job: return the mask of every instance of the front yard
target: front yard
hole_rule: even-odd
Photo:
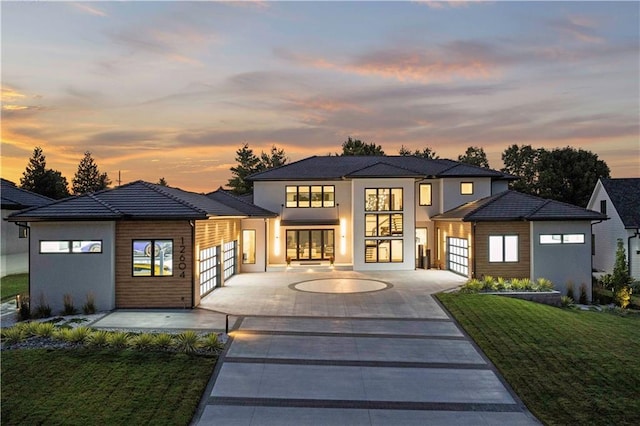
[[[181,354],[154,352],[95,350],[90,349],[62,350],[33,349],[29,350],[8,350],[2,352],[1,408],[2,424],[56,424],[75,425],[98,424],[148,424],[185,425],[189,424],[213,370],[216,360],[216,356],[192,356]]]
[[[562,309],[505,297],[474,294],[438,294],[438,298],[492,361],[533,414],[546,424],[561,425],[571,424],[592,425],[640,425],[640,315],[621,316],[611,313]]]
[[[23,274],[18,274],[10,275],[0,278],[0,299],[3,301],[7,299],[12,298],[19,294],[28,293],[28,280],[29,274],[25,273]]]

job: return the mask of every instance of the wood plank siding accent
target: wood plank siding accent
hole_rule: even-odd
[[[435,265],[443,269],[447,269],[447,238],[452,237],[470,240],[469,261],[469,273],[472,274],[473,256],[473,243],[471,229],[471,223],[459,221],[438,221],[436,224],[436,237],[434,238],[438,239],[437,245],[438,256],[435,260]],[[438,234],[438,228],[441,232]]]
[[[489,275],[494,277],[515,278],[530,278],[530,272],[531,247],[530,238],[530,222],[523,221],[517,222],[511,221],[509,222],[477,222],[475,230],[476,277],[480,277]],[[518,262],[509,262],[503,263],[489,262],[489,235],[518,235]]]
[[[188,220],[178,221],[117,221],[116,229],[116,308],[192,308],[193,280],[193,254],[192,227]],[[144,239],[173,240],[173,276],[167,277],[149,277],[133,276],[132,254],[133,248],[133,240],[146,240]],[[182,254],[186,265],[183,278],[179,267]],[[184,253],[180,252],[184,245]]]
[[[199,262],[199,256],[200,250],[218,246],[222,246],[223,242],[238,241],[236,256],[236,265],[238,272],[241,264],[240,257],[242,251],[240,234],[241,232],[241,219],[224,219],[212,218],[208,220],[199,220],[195,222],[195,255],[196,263]],[[194,299],[196,307],[200,302],[200,297],[199,286],[200,280],[198,267],[195,267],[195,280]],[[221,251],[218,256],[222,256]]]

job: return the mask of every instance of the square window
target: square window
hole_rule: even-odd
[[[460,191],[461,195],[472,195],[474,192],[474,186],[473,182],[462,182],[460,185]]]

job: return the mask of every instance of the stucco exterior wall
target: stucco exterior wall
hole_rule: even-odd
[[[580,294],[578,289],[583,283],[587,288],[587,294],[590,300],[592,283],[591,276],[591,226],[589,221],[551,221],[549,222],[532,222],[532,239],[531,243],[532,251],[532,265],[531,278],[536,279],[542,277],[553,281],[555,289],[566,295],[567,284],[573,284],[576,297]],[[584,244],[540,244],[540,234],[585,234],[585,240]]]
[[[442,212],[445,212],[466,203],[482,198],[490,196],[492,193],[492,185],[491,178],[453,178],[442,179],[442,187],[440,195],[440,204],[442,208]],[[473,194],[467,195],[462,195],[460,192],[460,184],[463,182],[473,182],[474,186]]]
[[[352,184],[353,214],[353,264],[354,270],[415,270],[415,264],[415,186],[414,179],[353,179]],[[403,261],[386,263],[365,263],[365,188],[403,188]]]
[[[267,223],[266,219],[243,219],[241,222],[242,231],[249,230],[255,230],[255,263],[246,263],[247,261],[242,257],[243,249],[244,249],[243,242],[242,232],[241,232],[239,240],[239,250],[241,255],[240,268],[240,272],[262,272],[266,271],[266,239]]]
[[[63,294],[71,294],[76,309],[81,309],[89,293],[93,294],[97,310],[110,310],[115,308],[115,222],[46,222],[46,223],[31,223],[30,272],[30,286],[31,306],[33,310],[42,300],[50,306],[55,315],[63,309]],[[40,254],[39,248],[41,240],[80,240],[85,241],[102,240],[102,253],[82,253]]]
[[[0,234],[1,241],[0,250],[0,273],[2,277],[12,274],[25,273],[29,271],[28,262],[28,257],[29,243],[28,238],[19,238],[19,227],[14,223],[4,220],[8,215],[14,212],[13,210],[1,209]]]

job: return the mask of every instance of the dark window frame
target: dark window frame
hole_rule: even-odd
[[[432,199],[433,197],[433,188],[432,183],[420,183],[419,186],[419,190],[418,194],[419,198],[419,205],[422,206],[431,206],[433,203]],[[428,186],[429,188],[429,198],[428,202],[423,202],[422,195],[422,187],[424,186]]]
[[[605,198],[604,200],[600,200],[600,213],[605,214],[606,216],[607,212],[607,202]]]
[[[103,240],[99,239],[85,239],[81,240],[77,239],[50,240],[47,239],[43,240],[38,240],[38,250],[39,254],[43,254],[47,255],[51,254],[55,255],[60,254],[67,255],[71,254],[72,255],[76,254],[77,255],[92,254],[94,255],[103,253]],[[42,242],[64,242],[68,243],[69,251],[53,252],[42,252]],[[99,242],[100,246],[100,251],[73,251],[73,242],[86,242],[94,244]]]
[[[475,186],[473,181],[462,181],[464,182],[460,182],[460,195],[473,195],[475,191]],[[471,192],[466,193],[464,192],[463,191],[463,185],[464,185],[467,184],[471,185]]]
[[[404,212],[404,187],[369,187],[364,189],[364,212]],[[379,199],[381,190],[388,190],[390,198],[389,201],[389,210],[379,209],[380,202]],[[367,191],[376,191],[376,209],[367,209]],[[401,204],[400,209],[393,209],[392,196],[394,190],[401,190]]]
[[[384,238],[366,238],[364,244],[365,249],[364,252],[365,263],[369,264],[378,263],[404,263],[404,239]],[[379,249],[382,242],[389,242],[389,261],[380,261]],[[393,255],[393,242],[400,241],[402,254],[400,260],[394,260]],[[375,242],[375,260],[371,260],[371,261],[367,259],[367,248],[372,246],[368,246],[367,243],[372,241]]]
[[[520,263],[520,234],[493,234],[488,236],[487,244],[488,263],[492,264],[505,263],[515,264],[516,263]],[[506,260],[506,249],[505,238],[508,237],[517,237],[517,251],[516,249],[517,260]],[[501,260],[491,260],[491,237],[502,237],[502,253]]]
[[[331,185],[317,184],[313,185],[309,184],[310,185],[285,185],[285,208],[336,208],[335,185]],[[309,206],[300,206],[300,188],[308,188],[309,200]],[[313,195],[312,188],[315,187],[321,187],[320,198],[321,206],[313,206]],[[289,205],[289,201],[287,198],[288,194],[295,194],[295,199],[294,201],[295,205]],[[333,200],[327,200],[324,194],[333,194]],[[287,188],[296,188],[296,192],[289,192]],[[332,188],[332,191],[325,191],[325,188]],[[303,191],[305,194],[307,191]]]
[[[145,238],[131,239],[131,276],[135,278],[167,278],[174,277],[174,270],[173,266],[174,262],[174,252],[175,242],[173,238],[155,238],[151,239]],[[155,275],[155,266],[156,256],[155,249],[150,250],[149,257],[149,275],[136,275],[134,268],[135,263],[134,256],[134,246],[136,242],[149,242],[150,247],[156,247],[156,241],[170,241],[171,243],[172,254],[171,259],[171,273],[169,274]]]

